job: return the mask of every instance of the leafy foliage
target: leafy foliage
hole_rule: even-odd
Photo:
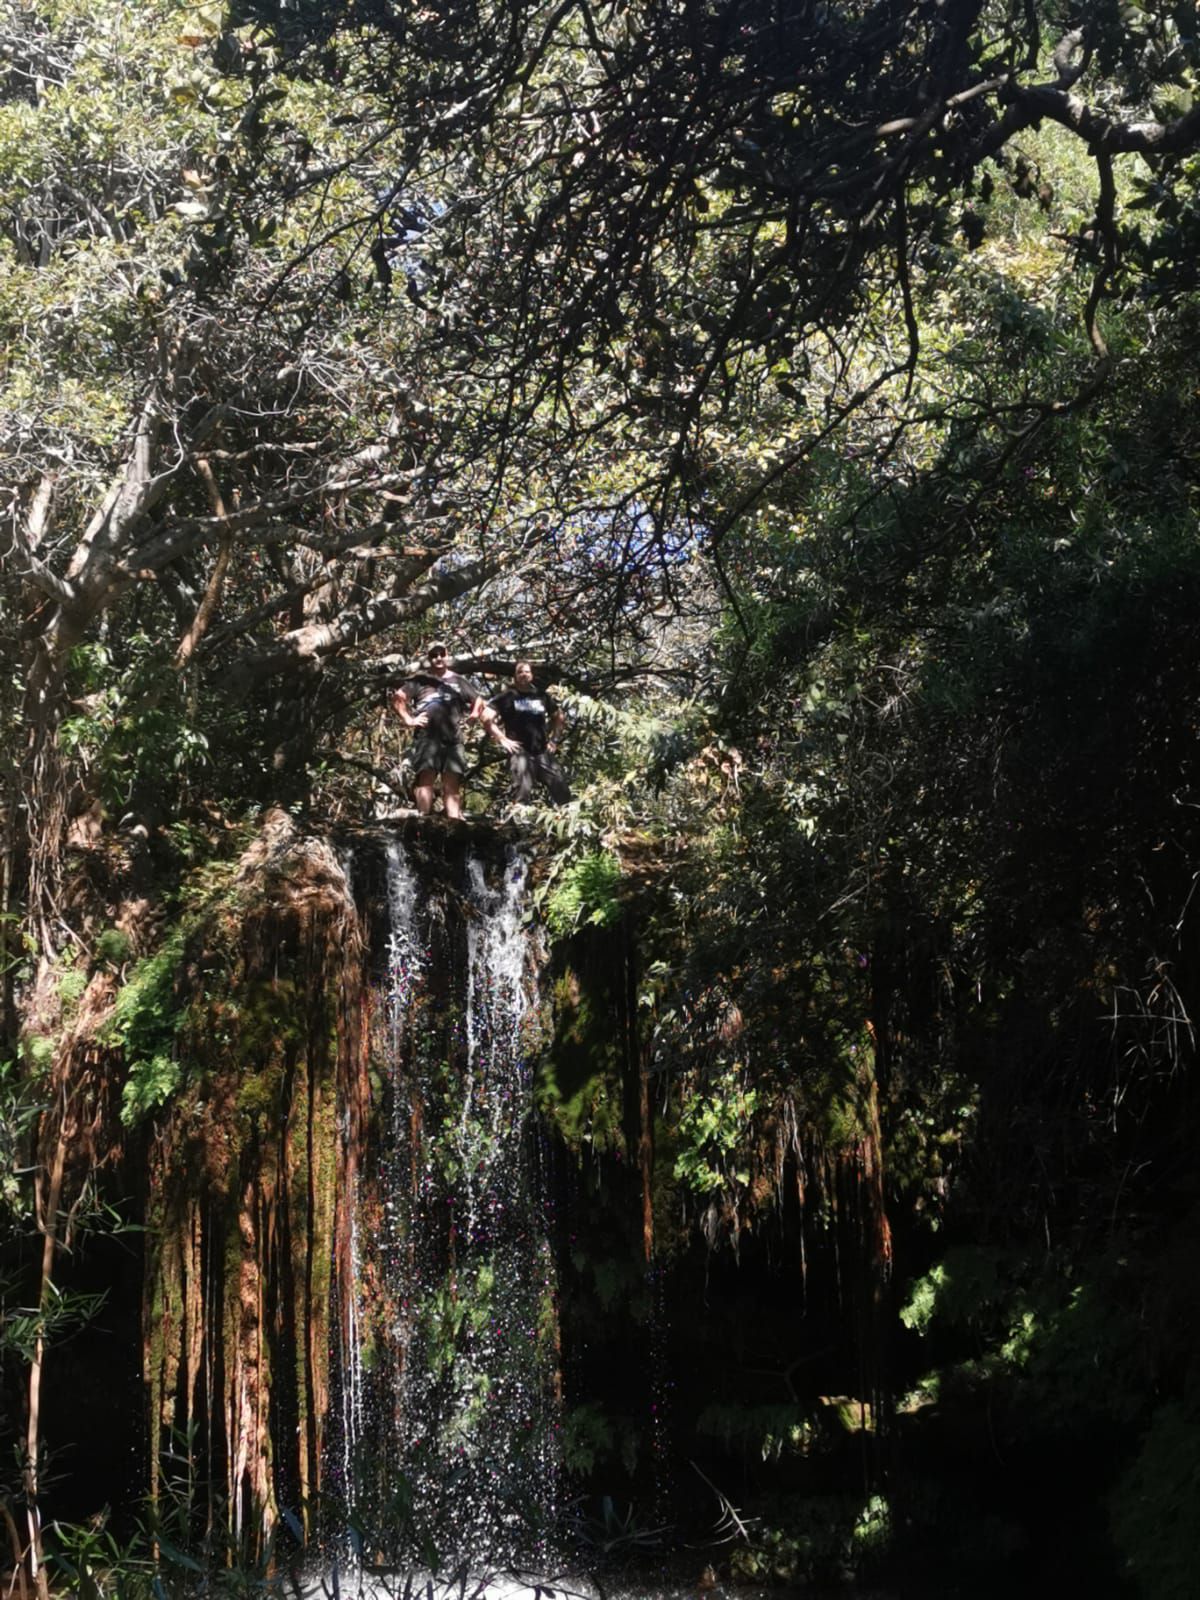
[[[740,1581],[790,1582],[844,1580],[858,1574],[869,1574],[886,1554],[891,1532],[891,1516],[886,1499],[873,1495],[864,1504],[847,1497],[815,1496],[802,1499],[795,1496],[774,1506],[770,1520],[755,1533],[749,1547],[735,1551],[732,1564],[735,1575]]]
[[[620,861],[610,851],[593,851],[583,855],[560,874],[546,902],[545,915],[548,927],[556,935],[563,938],[583,926],[609,927],[621,916],[621,904],[616,892],[621,876]]]
[[[168,936],[159,949],[136,965],[119,992],[108,1032],[109,1041],[122,1048],[129,1067],[123,1094],[121,1116],[126,1126],[133,1126],[150,1111],[165,1103],[179,1086],[181,1068],[172,1046],[183,1017],[176,991],[177,977],[186,937],[181,926]]]
[[[675,1163],[675,1175],[701,1195],[730,1185],[745,1187],[749,1181],[749,1170],[730,1171],[728,1165],[742,1143],[757,1107],[758,1091],[745,1089],[737,1069],[727,1069],[685,1105],[679,1120],[679,1150]]]

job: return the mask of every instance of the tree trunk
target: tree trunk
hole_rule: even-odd
[[[73,1129],[64,1103],[57,1136],[48,1192],[43,1202],[39,1180],[38,1226],[43,1238],[43,1245],[38,1304],[39,1324],[28,1379],[28,1403],[23,1478],[29,1534],[29,1563],[39,1600],[49,1600],[49,1587],[44,1561],[40,1504],[40,1402],[46,1350],[45,1320],[53,1278],[66,1155]]]
[[[25,722],[27,733],[20,777],[25,808],[28,845],[28,880],[26,916],[37,943],[39,962],[48,962],[61,945],[63,928],[60,906],[68,792],[67,773],[58,739],[66,700],[63,667],[67,651],[78,638],[59,625],[36,640],[25,696]]]

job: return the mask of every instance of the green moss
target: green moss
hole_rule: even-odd
[[[540,1112],[551,1121],[567,1144],[576,1150],[586,1144],[597,1150],[624,1151],[622,1061],[619,1031],[613,1028],[611,1000],[598,988],[589,988],[581,974],[569,968],[553,985],[554,1035],[541,1061],[535,1093]]]
[[[127,934],[115,927],[104,929],[95,940],[94,952],[96,961],[115,967],[120,967],[128,961],[132,953],[131,943]]]
[[[262,980],[236,987],[236,952],[244,930],[244,907],[241,887],[231,885],[232,864],[223,863],[196,871],[180,896],[186,909],[155,951],[133,965],[118,993],[112,1015],[101,1034],[102,1042],[125,1053],[128,1074],[122,1097],[121,1119],[131,1127],[173,1098],[186,1080],[186,1061],[209,1064],[215,1052],[235,1048],[240,1056],[269,1055],[281,1044],[299,1039],[304,1012],[294,984],[287,980]],[[114,928],[101,936],[107,959],[115,963],[121,957],[123,936]]]
[[[58,993],[65,1012],[70,1013],[78,1004],[87,988],[88,982],[88,975],[82,968],[73,967],[62,973],[57,984]]]
[[[53,1036],[43,1033],[32,1032],[25,1035],[22,1041],[22,1053],[32,1068],[39,1073],[47,1069],[52,1062],[56,1046],[56,1042]]]
[[[279,1061],[275,1060],[256,1071],[249,1070],[240,1078],[235,1105],[239,1114],[251,1120],[274,1118],[281,1108],[284,1084],[284,1069]]]
[[[328,1093],[322,1093],[316,1100],[312,1120],[313,1130],[309,1156],[313,1166],[312,1190],[316,1203],[332,1213],[336,1192],[338,1169],[337,1111],[332,1084]],[[315,1229],[313,1279],[317,1295],[324,1295],[327,1291],[332,1272],[332,1229]]]
[[[238,987],[236,1009],[230,1008],[236,1019],[239,1054],[248,1055],[305,1043],[306,1028],[305,999],[293,979],[280,977],[243,983]]]

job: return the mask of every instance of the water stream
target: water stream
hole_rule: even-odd
[[[341,1355],[343,1461],[348,1511],[363,1524],[381,1524],[387,1506],[398,1507],[414,1547],[435,1550],[442,1561],[476,1560],[492,1568],[530,1566],[546,1558],[555,1509],[557,1433],[554,1278],[531,1115],[530,1071],[522,1036],[536,981],[524,920],[525,863],[511,847],[501,860],[469,856],[457,900],[467,923],[446,943],[448,922],[435,925],[417,872],[398,839],[387,852],[387,969],[385,1007],[386,1126],[380,1160],[379,1199],[370,1238],[350,1237],[355,1280],[343,1320],[357,1345]]]
[[[445,1578],[419,1572],[347,1580],[343,1575],[335,1584],[329,1575],[315,1580],[301,1590],[301,1600],[802,1600],[898,1600],[890,1591],[841,1585],[834,1588],[812,1587],[717,1585],[711,1588],[694,1582],[664,1583],[653,1577],[601,1583],[585,1575],[553,1573],[538,1577],[474,1572]]]

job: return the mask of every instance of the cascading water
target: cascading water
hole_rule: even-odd
[[[501,1544],[507,1553],[536,1554],[527,1536],[535,1530],[540,1545],[553,1519],[556,1475],[555,1410],[551,1395],[555,1317],[553,1272],[545,1221],[545,1204],[531,1122],[531,1080],[521,1033],[532,979],[524,925],[525,863],[510,847],[497,888],[489,888],[482,860],[468,862],[469,895],[478,915],[469,925],[466,1021],[467,1068],[456,1140],[460,1171],[457,1225],[464,1262],[477,1263],[476,1284],[483,1302],[463,1353],[479,1406],[468,1435],[459,1419],[455,1428],[460,1450],[474,1454],[481,1476],[474,1495],[479,1532],[500,1513]]]
[[[530,1073],[522,1036],[535,978],[524,919],[525,862],[510,848],[501,860],[468,857],[462,890],[438,899],[439,916],[429,914],[417,875],[398,840],[388,850],[388,970],[383,1051],[388,1082],[377,1199],[344,1326],[357,1328],[358,1348],[342,1352],[343,1433],[348,1505],[370,1524],[400,1489],[412,1533],[444,1557],[510,1567],[542,1558],[554,1509],[556,1475],[555,1320],[553,1272],[531,1114]],[[454,932],[442,911],[456,903],[467,921]]]
[[[384,1344],[377,1327],[385,1285],[397,1276],[406,1222],[391,1179],[403,1130],[405,1098],[396,1083],[390,1121],[382,1151],[383,1186],[364,1181],[357,1162],[349,1163],[345,1256],[338,1287],[340,1314],[334,1323],[338,1334],[335,1358],[340,1402],[330,1443],[336,1484],[347,1521],[335,1542],[353,1556],[368,1529],[383,1530],[387,1520],[387,1486],[395,1465],[393,1381],[388,1378]],[[400,1062],[413,1000],[428,956],[418,917],[418,882],[401,841],[392,839],[386,849],[387,925],[379,1055],[391,1064]],[[342,1141],[351,1141],[349,1109],[342,1110]],[[341,859],[349,883],[354,862],[350,850]]]
[[[336,1479],[348,1513],[353,1514],[356,1476],[355,1464],[358,1459],[364,1431],[364,1391],[361,1330],[359,1221],[355,1194],[347,1208],[348,1218],[347,1270],[341,1292],[341,1317],[334,1317],[335,1363],[340,1379],[340,1404],[336,1421],[340,1426],[340,1449],[335,1453]],[[338,855],[349,898],[353,899],[355,880],[355,852],[352,846],[343,846]],[[344,1112],[341,1118],[341,1134],[344,1143],[349,1133]],[[357,1181],[352,1179],[351,1188],[357,1190]]]
[[[388,985],[387,1008],[393,1061],[399,1061],[402,1034],[414,993],[426,963],[427,957],[418,926],[417,911],[419,888],[414,872],[400,841],[392,839],[387,846],[387,886],[389,921],[388,948]]]

